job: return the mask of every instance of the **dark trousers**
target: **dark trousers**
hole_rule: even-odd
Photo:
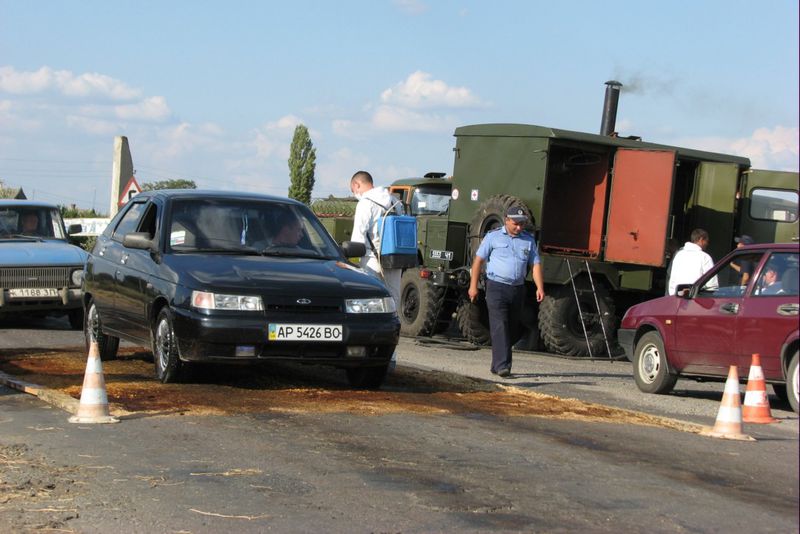
[[[504,368],[511,369],[512,361],[512,339],[516,338],[524,301],[525,285],[513,286],[486,279],[486,300],[489,316],[492,351],[492,362],[491,371],[496,372]]]

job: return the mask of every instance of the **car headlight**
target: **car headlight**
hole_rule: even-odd
[[[71,272],[71,284],[76,287],[80,287],[82,282],[83,276],[83,269],[78,269]]]
[[[191,303],[194,308],[213,310],[255,311],[260,311],[264,310],[261,296],[234,295],[210,293],[211,292],[192,291]]]
[[[345,299],[345,308],[347,313],[396,313],[396,307],[393,297],[385,297],[381,298],[355,299]]]

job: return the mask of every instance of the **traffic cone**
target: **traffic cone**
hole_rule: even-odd
[[[765,424],[779,421],[772,417],[771,414],[763,371],[760,362],[760,354],[753,353],[742,410],[743,422]]]
[[[69,418],[69,423],[116,423],[120,420],[110,416],[105,384],[103,376],[102,363],[99,354],[99,349],[96,341],[92,341],[90,347],[77,415]]]
[[[710,429],[702,430],[700,434],[706,436],[726,439],[750,441],[756,441],[751,436],[742,433],[742,416],[739,383],[737,367],[733,364],[730,368],[725,385],[723,396],[714,427]]]

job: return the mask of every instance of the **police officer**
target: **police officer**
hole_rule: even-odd
[[[511,375],[512,353],[512,331],[516,326],[521,314],[525,292],[524,283],[529,265],[533,280],[537,288],[536,295],[537,302],[541,302],[545,296],[544,289],[543,273],[537,248],[534,237],[523,229],[528,220],[524,210],[517,206],[512,206],[507,210],[503,227],[488,233],[480,244],[471,268],[470,287],[467,294],[473,303],[478,295],[478,281],[482,267],[486,262],[486,299],[489,315],[492,350],[492,359],[491,372],[505,378]]]

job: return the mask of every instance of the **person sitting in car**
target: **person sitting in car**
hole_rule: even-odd
[[[782,286],[777,268],[773,265],[769,265],[765,268],[765,272],[762,278],[760,295],[778,295],[783,293]]]

